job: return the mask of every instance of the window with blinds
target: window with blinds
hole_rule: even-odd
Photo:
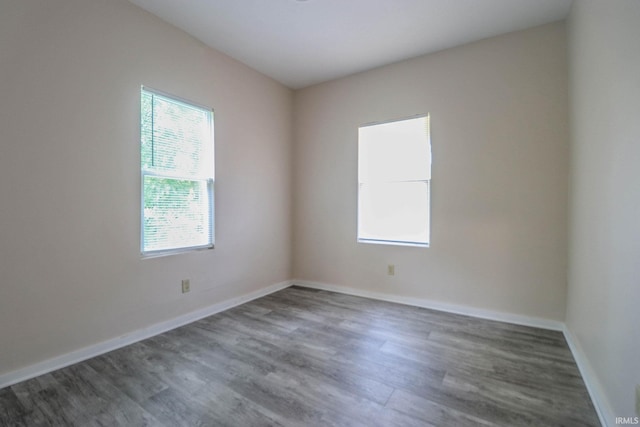
[[[214,150],[213,113],[210,109],[143,87],[141,91],[141,183],[142,187],[141,240],[142,255],[148,256],[201,248],[213,248],[214,242]]]
[[[358,158],[358,242],[420,246],[428,247],[430,239],[430,192],[431,170],[431,149],[429,125],[429,115],[407,119],[359,127]]]

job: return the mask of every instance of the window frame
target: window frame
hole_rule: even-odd
[[[356,231],[356,243],[414,247],[429,248],[431,243],[431,213],[432,197],[431,184],[432,178],[431,174],[432,162],[431,121],[430,113],[425,113],[405,117],[382,121],[366,123],[358,126],[357,179],[357,208]],[[362,128],[411,120],[425,118],[427,127],[426,138],[428,144],[429,158],[429,179],[420,180],[383,181],[379,183],[390,185],[396,183],[411,183],[422,182],[426,184],[427,198],[427,217],[426,221],[427,235],[426,242],[390,239],[378,239],[361,237],[361,227],[362,205],[361,193],[363,185],[372,184],[361,181],[360,173],[361,165],[361,148],[360,131]]]
[[[140,191],[140,253],[143,258],[152,258],[196,251],[215,249],[215,134],[214,109],[172,94],[146,86],[140,85],[140,103],[145,92],[153,96],[157,95],[161,97],[189,107],[202,110],[208,113],[210,136],[209,135],[210,150],[212,158],[205,160],[211,162],[212,170],[210,176],[205,177],[187,177],[182,174],[167,170],[159,172],[143,168],[142,161],[142,127],[143,121],[141,105],[139,112],[140,116],[139,127],[139,145]],[[176,246],[169,248],[149,250],[145,250],[145,177],[149,177],[206,183],[206,191],[208,202],[209,227],[208,234],[210,238],[208,243],[203,245],[183,246]]]

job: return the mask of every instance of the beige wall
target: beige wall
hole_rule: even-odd
[[[124,0],[24,0],[2,1],[0,21],[0,374],[136,330],[290,278],[292,91],[213,50]],[[139,90],[141,83],[215,108],[217,165],[216,250],[143,260],[139,256]],[[180,294],[180,279],[191,278],[191,294]]]
[[[569,246],[570,260],[567,326],[575,337],[596,377],[610,407],[608,423],[614,426],[614,416],[634,416],[634,388],[640,381],[640,3],[636,0],[617,0],[613,2],[580,0],[573,3],[569,23],[569,34],[571,130],[571,162],[570,237]]]
[[[294,277],[298,279],[499,312],[563,321],[565,309],[567,256],[568,111],[565,27],[561,22],[466,45],[304,89],[295,93],[294,202]],[[433,159],[431,247],[427,249],[356,243],[357,129],[360,124],[426,113],[431,113]],[[396,276],[386,276],[389,263],[396,265]]]

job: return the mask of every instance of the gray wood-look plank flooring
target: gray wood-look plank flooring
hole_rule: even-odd
[[[191,324],[86,361],[0,390],[0,426],[428,426],[600,426],[599,421],[569,348],[560,332],[508,324],[317,290],[291,287]]]

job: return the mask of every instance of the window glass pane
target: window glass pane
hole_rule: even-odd
[[[201,176],[211,172],[208,167],[211,163],[203,161],[206,157],[206,143],[210,137],[206,134],[210,132],[209,119],[209,112],[167,99],[154,94],[153,109],[153,160],[152,167],[157,170],[166,170],[179,172],[182,176]]]
[[[359,132],[359,182],[368,182],[415,181],[430,179],[431,171],[431,153],[429,139],[429,123],[428,116],[411,119],[360,127]]]
[[[145,243],[144,251],[153,251],[184,247],[206,246],[211,242],[210,204],[210,194],[208,181],[198,180],[182,180],[156,177],[146,175],[144,179],[144,215],[143,220]]]
[[[429,187],[428,182],[412,182],[360,184],[359,193],[359,239],[392,241],[425,244],[429,242]]]

